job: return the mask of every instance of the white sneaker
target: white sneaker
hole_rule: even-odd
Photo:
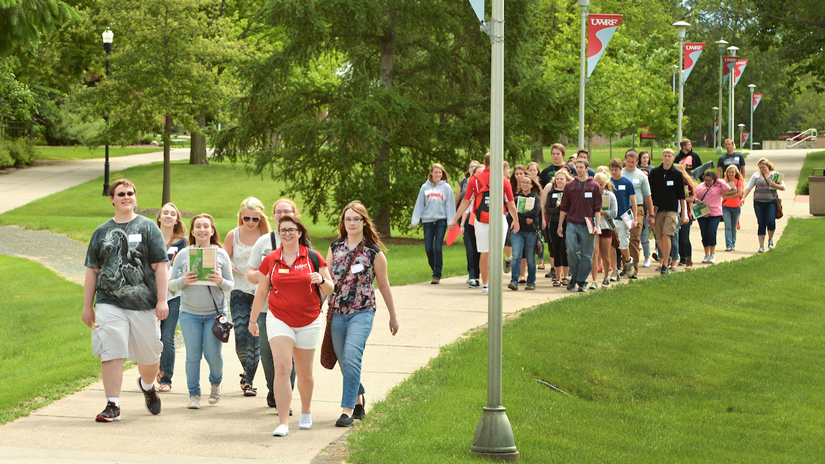
[[[711,253],[713,254],[709,255],[708,263],[711,264],[715,264],[715,253]]]
[[[702,262],[703,263],[709,263],[710,257],[710,255],[704,255]]]
[[[300,420],[299,423],[299,428],[303,430],[307,430],[311,428],[312,424],[312,419],[311,414],[301,414]]]
[[[215,384],[217,385],[212,385],[211,389],[211,393],[209,398],[208,400],[209,404],[213,405],[215,404],[220,400],[221,396],[221,385],[219,384]]]
[[[279,425],[273,432],[273,436],[281,437],[285,437],[289,434],[289,430],[288,426],[284,425]]]
[[[200,407],[200,396],[198,395],[192,395],[191,397],[190,395],[190,400],[188,405],[188,409],[199,409]]]
[[[769,249],[773,249],[774,247],[774,243],[772,239],[769,239],[768,242],[768,247]]]
[[[482,290],[483,293],[486,294],[488,293],[489,289],[488,285],[483,285]]]
[[[643,267],[647,268],[650,267],[651,263],[650,259],[649,258],[645,258],[643,262]]]
[[[760,246],[758,250],[758,253],[764,253],[764,251],[765,251],[763,246]]]
[[[625,264],[626,274],[628,278],[633,278],[633,277],[636,273],[635,267],[634,264],[632,257],[629,261],[625,262]]]
[[[598,284],[596,281],[592,281],[594,282],[591,282],[588,288],[588,289],[593,290],[594,290],[599,288]]]

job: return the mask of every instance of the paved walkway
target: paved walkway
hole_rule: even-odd
[[[145,412],[136,384],[137,369],[126,371],[121,399],[123,420],[113,424],[97,424],[92,419],[104,404],[101,381],[0,428],[0,462],[29,463],[110,460],[127,463],[156,462],[161,455],[176,462],[212,462],[224,464],[238,462],[315,463],[340,462],[340,440],[348,430],[333,426],[340,413],[341,372],[326,370],[316,364],[312,431],[297,430],[297,416],[291,420],[290,435],[281,439],[270,436],[277,423],[274,410],[266,407],[262,370],[258,372],[259,397],[244,398],[238,384],[240,369],[232,341],[224,347],[224,396],[218,404],[193,411],[186,409],[188,398],[185,385],[184,350],[179,347],[172,393],[162,394],[164,412],[156,418]],[[364,358],[363,376],[369,404],[383,398],[388,391],[416,370],[424,366],[444,347],[468,331],[487,323],[487,299],[477,290],[467,289],[462,276],[442,280],[438,287],[425,283],[392,288],[401,327],[397,337],[389,336],[387,312],[382,299]],[[50,249],[40,245],[55,241],[54,233],[25,231],[14,227],[0,227],[0,253],[32,259],[54,269],[72,282],[82,283],[84,246],[64,237]],[[54,170],[44,176],[24,170],[0,178],[3,190],[0,212],[6,211],[10,204],[22,205],[42,196],[40,188],[54,193],[53,183],[68,187],[96,176],[80,180],[73,163],[65,163],[65,177]],[[789,216],[808,216],[808,202],[793,202],[793,193],[806,151],[758,151],[747,159],[750,173],[762,155],[772,160],[780,172],[786,173],[785,218],[778,221],[775,241],[781,247],[781,234]],[[536,292],[504,290],[503,308],[507,314],[573,294],[551,286],[549,279],[540,278]],[[749,199],[743,211],[736,252],[717,252],[718,262],[754,255],[757,249],[755,216]],[[698,227],[693,225],[694,262],[702,261]],[[55,260],[53,249],[73,256],[72,260]],[[654,276],[653,267],[641,270],[641,278]],[[292,407],[298,412],[301,403],[296,392]],[[202,384],[206,385],[206,363],[202,363]],[[724,228],[720,227],[719,238],[724,251]],[[696,272],[708,265],[696,264]],[[77,302],[78,324],[81,303]],[[155,160],[149,155],[145,155],[147,162]],[[13,178],[19,174],[29,180]],[[13,184],[21,188],[4,189]],[[468,449],[473,437],[467,437]]]

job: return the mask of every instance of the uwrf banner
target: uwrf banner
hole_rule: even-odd
[[[748,141],[750,136],[750,132],[742,132],[740,147],[744,147],[744,146]]]
[[[735,88],[741,78],[748,61],[747,59],[741,59],[736,61],[734,69],[734,79],[733,84]]]
[[[727,84],[728,79],[735,64],[738,58],[734,56],[723,56],[723,84]]]
[[[752,107],[752,111],[755,111],[763,96],[763,94],[761,93],[754,93],[753,96]]]
[[[600,59],[617,28],[621,24],[622,18],[622,14],[588,14],[588,42],[587,77],[589,78]]]
[[[705,46],[705,43],[685,43],[684,45],[683,84],[687,81],[688,77],[695,65]]]

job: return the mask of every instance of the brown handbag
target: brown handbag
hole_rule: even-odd
[[[321,365],[328,370],[332,370],[335,366],[337,362],[337,357],[335,353],[331,335],[331,323],[333,315],[332,301],[339,295],[334,291],[330,297],[327,314],[327,320],[321,348],[320,359]],[[356,256],[363,246],[363,240],[352,253],[342,276],[342,278],[348,275]],[[335,290],[339,290],[336,285]]]

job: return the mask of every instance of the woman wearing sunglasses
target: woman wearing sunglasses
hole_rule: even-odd
[[[277,224],[282,246],[264,258],[258,270],[262,276],[259,281],[252,308],[251,321],[248,325],[249,332],[256,337],[261,333],[257,321],[262,308],[267,304],[266,329],[273,357],[274,371],[274,397],[282,412],[278,415],[279,425],[273,432],[274,436],[282,437],[289,434],[289,416],[285,412],[292,399],[290,379],[293,363],[297,376],[297,384],[301,399],[300,429],[308,429],[312,427],[311,403],[314,386],[313,369],[314,354],[321,337],[323,324],[320,308],[323,295],[332,293],[334,287],[325,261],[317,251],[312,249],[307,229],[299,219],[291,215],[283,215]]]
[[[269,233],[270,229],[263,205],[257,198],[249,197],[242,201],[238,215],[238,227],[228,232],[224,241],[225,249],[231,258],[234,278],[234,286],[230,296],[230,308],[233,321],[236,327],[235,333],[235,350],[243,370],[241,377],[240,384],[245,396],[256,396],[257,390],[252,386],[260,357],[260,347],[258,339],[250,335],[247,329],[253,300],[255,295],[256,285],[248,280],[247,273],[252,249],[260,237]]]

